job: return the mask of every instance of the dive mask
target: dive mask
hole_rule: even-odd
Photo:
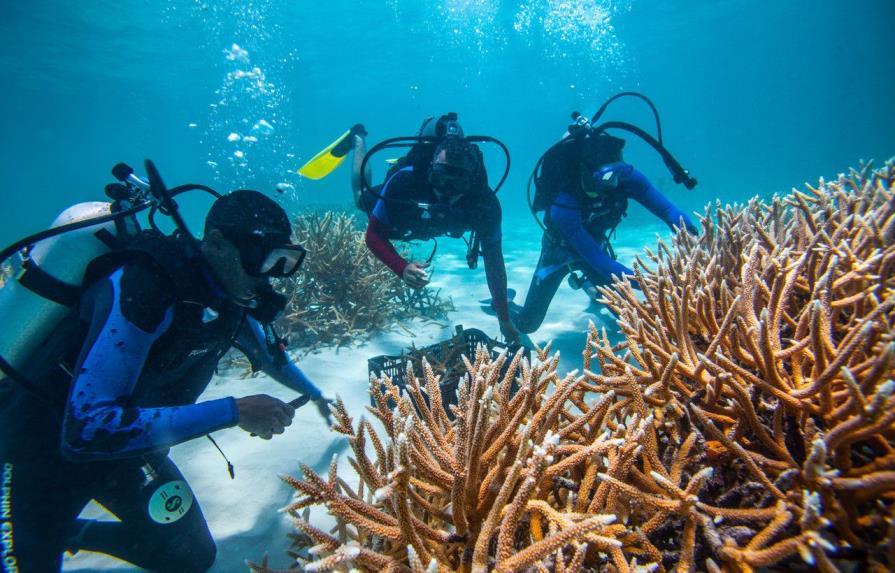
[[[291,276],[300,269],[307,251],[301,245],[289,243],[287,237],[280,236],[275,240],[271,237],[261,237],[254,233],[233,236],[233,232],[224,232],[237,248],[240,254],[241,265],[248,275],[258,277],[270,277],[283,278]]]
[[[449,196],[461,195],[467,193],[471,187],[471,174],[466,169],[445,163],[434,163],[429,172],[428,181],[437,192]]]
[[[633,166],[623,162],[616,162],[601,166],[593,170],[591,179],[592,185],[589,185],[587,191],[589,195],[594,195],[601,192],[610,191],[617,189],[620,178],[626,178],[633,172]]]

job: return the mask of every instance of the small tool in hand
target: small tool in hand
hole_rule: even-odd
[[[310,397],[306,395],[303,395],[287,403],[291,406],[296,410],[305,405],[310,401]],[[250,436],[257,437],[257,434],[251,432]]]

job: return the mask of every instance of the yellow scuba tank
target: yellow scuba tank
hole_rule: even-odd
[[[0,330],[0,355],[18,371],[27,370],[26,360],[46,339],[57,325],[71,309],[72,295],[80,290],[86,267],[96,257],[111,251],[111,240],[117,236],[114,221],[69,231],[36,243],[21,262],[17,261],[16,273],[0,289],[0,315],[5,326]],[[63,211],[52,223],[52,228],[109,215],[113,212],[111,203],[98,201],[75,204]]]

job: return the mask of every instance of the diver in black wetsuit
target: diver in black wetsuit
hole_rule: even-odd
[[[361,182],[361,168],[366,151],[362,129],[355,131],[354,167],[352,180],[357,205],[369,215],[365,239],[369,250],[409,286],[417,290],[428,284],[427,262],[407,260],[397,252],[391,241],[426,240],[440,236],[461,237],[466,231],[473,231],[481,248],[488,287],[495,303],[494,308],[501,332],[508,342],[519,342],[519,333],[509,316],[507,301],[507,279],[502,247],[502,214],[500,202],[490,186],[479,146],[465,140],[455,114],[448,114],[438,119],[424,121],[421,137],[429,125],[441,139],[436,145],[414,147],[405,159],[389,171],[384,182],[367,193],[363,193]]]
[[[6,572],[12,564],[24,573],[59,571],[63,550],[103,552],[150,570],[182,573],[206,571],[215,560],[216,548],[196,499],[167,452],[171,446],[234,425],[268,440],[292,423],[294,407],[266,394],[195,402],[212,378],[219,359],[234,345],[245,352],[255,369],[260,368],[282,384],[310,398],[328,420],[328,399],[286,356],[283,345],[269,326],[285,303],[269,284],[270,277],[287,277],[299,269],[305,250],[290,242],[291,228],[284,210],[259,192],[242,190],[218,198],[208,215],[202,242],[146,231],[130,248],[93,261],[78,308],[36,352],[29,378],[38,382],[45,396],[39,397],[6,379],[0,381],[0,466],[3,487],[2,522],[11,543],[4,546]],[[77,520],[80,511],[93,498],[119,518],[117,523]]]

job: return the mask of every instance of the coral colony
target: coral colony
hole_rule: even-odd
[[[493,360],[483,348],[467,359],[452,422],[442,407],[438,376],[425,361],[420,372],[407,368],[407,393],[402,395],[388,377],[370,381],[374,421],[351,418],[341,401],[334,405],[335,430],[347,436],[353,453],[347,462],[360,480],[352,489],[335,459],[326,478],[302,465],[302,478],[283,478],[297,492],[289,511],[299,532],[294,537],[295,571],[555,571],[851,571],[887,571],[895,568],[895,379],[895,291],[895,167],[891,162],[875,172],[868,166],[802,192],[737,206],[706,208],[699,238],[682,233],[635,264],[641,295],[624,278],[602,291],[603,301],[616,315],[626,340],[615,347],[591,325],[581,371],[560,375],[548,345],[530,362],[504,353]],[[307,509],[322,504],[337,523],[331,532],[310,524]],[[270,571],[265,562],[252,570]]]
[[[440,298],[438,290],[429,288],[414,290],[408,287],[386,267],[379,262],[365,246],[364,233],[356,228],[354,217],[329,211],[323,214],[310,213],[297,217],[293,223],[297,241],[308,249],[302,272],[281,286],[289,303],[279,325],[298,349],[307,351],[322,345],[348,346],[375,332],[385,330],[412,318],[442,320],[453,307],[450,301]]]

